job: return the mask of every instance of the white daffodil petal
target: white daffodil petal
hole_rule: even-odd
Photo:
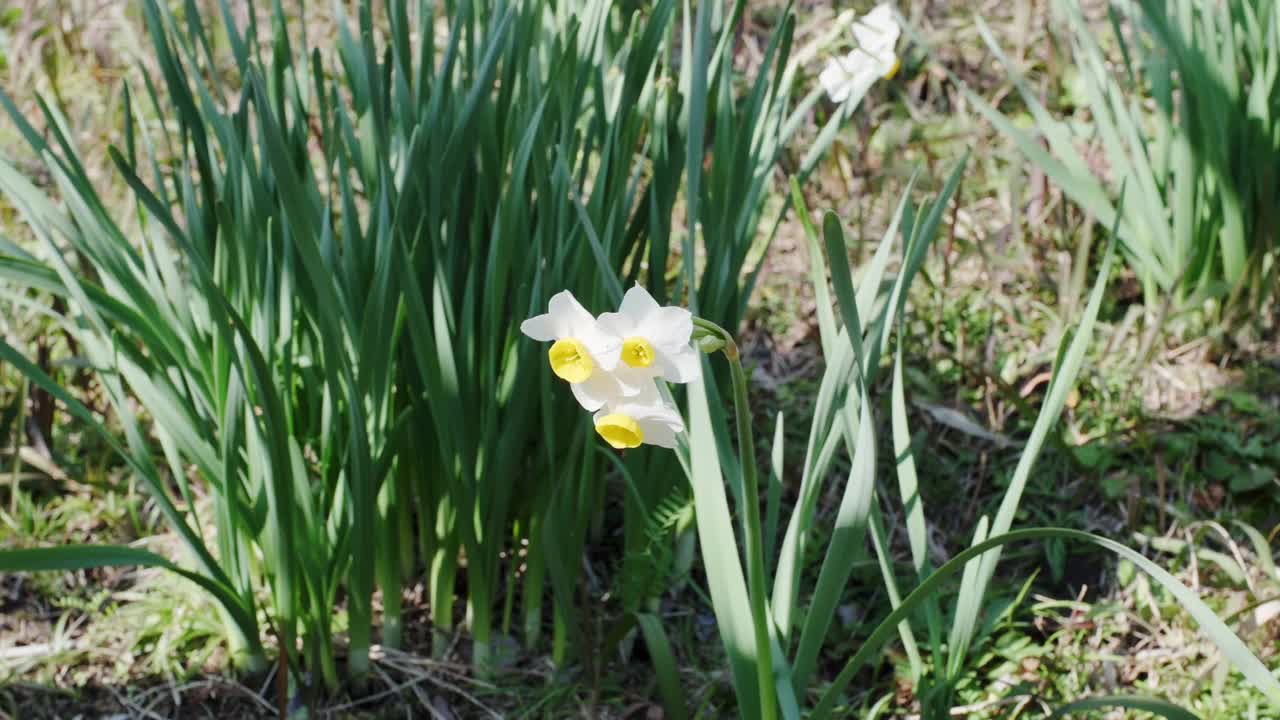
[[[541,342],[552,341],[558,338],[557,325],[553,317],[549,313],[530,318],[522,322],[520,326],[521,332],[532,339]]]
[[[851,73],[847,86],[848,97],[846,101],[857,103],[861,101],[880,76],[877,65],[873,59],[860,51],[854,50],[846,60],[847,64],[855,65],[856,69]]]
[[[701,364],[698,352],[689,346],[679,352],[670,354],[664,354],[661,359],[663,365],[662,376],[665,380],[675,383],[688,383],[698,379],[701,375]]]
[[[663,402],[660,406],[648,406],[647,411],[638,412],[637,417],[640,422],[664,426],[675,432],[683,431],[684,427],[683,419],[675,408]]]
[[[651,314],[659,311],[661,307],[645,288],[637,284],[626,292],[619,308],[618,314],[630,319],[634,327],[640,327]]]
[[[674,449],[677,445],[678,430],[665,424],[641,421],[640,425],[644,435],[644,443],[670,449]]]
[[[875,59],[863,51],[855,49],[843,58],[836,58],[829,61],[828,68],[833,78],[839,73],[838,80],[832,80],[832,87],[824,86],[832,102],[843,103],[852,101],[859,101],[882,74]]]
[[[850,93],[851,97],[862,98],[866,95],[875,82],[883,76],[879,64],[873,61],[865,64],[851,81],[850,86],[851,88]]]
[[[871,55],[881,55],[887,52],[891,53],[900,35],[900,28],[889,4],[883,2],[857,21],[852,28],[857,45]]]
[[[606,312],[601,314],[596,321],[601,331],[622,339],[635,335],[637,331],[636,325],[629,316],[619,313]]]
[[[850,91],[849,84],[849,75],[838,58],[831,58],[828,62],[819,76],[819,82],[828,95],[831,101],[837,103],[843,103],[849,96]]]
[[[881,4],[852,26],[858,51],[866,56],[863,62],[872,66],[876,77],[889,77],[896,71],[898,64],[895,47],[900,34],[900,28],[889,4]]]
[[[631,412],[647,416],[658,409],[665,407],[669,407],[651,378],[646,378],[644,382],[636,384],[634,394],[625,394],[616,402],[612,403],[610,407],[616,409],[626,408]]]
[[[597,321],[593,318],[590,323],[574,327],[574,334],[587,348],[595,362],[605,371],[613,371],[618,364],[620,348],[622,341],[617,335],[602,328]]]
[[[629,398],[625,401],[614,406],[616,412],[624,412],[640,420],[660,422],[683,429],[683,421],[679,411],[662,396],[656,385],[651,384],[647,390],[636,398]]]
[[[679,307],[663,307],[651,315],[640,329],[640,333],[663,352],[673,353],[684,347],[689,347],[693,330],[692,315],[687,309]]]
[[[830,59],[819,76],[819,82],[832,101],[837,103],[858,102],[877,79],[891,77],[898,69],[898,59],[895,53],[895,47],[901,31],[893,11],[889,4],[883,3],[851,25],[856,47],[847,56]]]
[[[876,78],[889,78],[898,70],[898,60],[895,54],[890,53],[886,55],[873,58],[874,73]]]
[[[560,330],[566,334],[576,327],[590,325],[594,322],[594,318],[567,289],[552,296],[548,306],[550,315],[558,321],[564,323]]]
[[[627,402],[644,402],[637,397],[645,397],[650,393],[656,393],[656,388],[653,381],[662,371],[658,364],[643,368],[634,368],[620,362],[611,372],[621,388],[621,396],[625,398]]]
[[[645,443],[673,449],[676,444],[676,435],[684,430],[684,423],[677,410],[664,402],[660,404],[631,409],[643,434]]]
[[[607,373],[594,373],[583,382],[569,384],[575,398],[584,409],[590,412],[595,412],[609,404],[616,404],[624,401],[622,387],[615,377]]]

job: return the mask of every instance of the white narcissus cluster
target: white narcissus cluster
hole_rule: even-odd
[[[819,82],[833,102],[842,103],[852,97],[860,97],[880,78],[890,79],[899,69],[900,62],[895,53],[896,44],[901,30],[888,3],[879,5],[851,25],[856,45],[846,56],[831,58],[819,76]]]
[[[626,292],[618,311],[594,317],[566,290],[551,297],[547,313],[523,321],[520,331],[534,340],[553,343],[547,352],[552,371],[570,384],[573,394],[583,408],[593,413],[595,429],[615,449],[633,448],[645,443],[673,449],[684,424],[679,412],[659,394],[654,379],[684,384],[700,378],[701,366],[697,352],[692,345],[693,321],[691,313],[682,307],[660,306],[645,289],[638,285]]]

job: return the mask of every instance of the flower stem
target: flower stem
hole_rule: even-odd
[[[701,318],[694,318],[696,327],[719,336],[725,342],[721,350],[729,362],[739,444],[739,462],[741,470],[743,511],[745,516],[747,567],[750,603],[756,647],[756,663],[763,720],[776,720],[778,704],[773,676],[771,641],[768,625],[769,616],[766,604],[766,588],[758,484],[746,375],[741,364],[739,350],[731,334],[719,326]]]

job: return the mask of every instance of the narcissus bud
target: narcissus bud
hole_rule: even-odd
[[[724,348],[725,344],[724,339],[714,336],[709,335],[696,340],[697,349],[706,354],[712,354]]]
[[[697,349],[705,354],[712,354],[721,350],[725,347],[725,341],[720,335],[701,328],[696,328],[693,334],[692,341],[694,345]]]

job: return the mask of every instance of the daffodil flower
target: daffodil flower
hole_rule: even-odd
[[[554,341],[547,354],[554,373],[568,382],[581,406],[594,413],[594,425],[599,435],[614,449],[636,448],[645,443],[674,449],[677,436],[685,427],[679,411],[659,394],[655,379],[684,384],[700,377],[699,351],[693,345],[694,322],[691,313],[685,308],[660,306],[639,284],[625,294],[618,312],[594,317],[566,290],[551,297],[548,313],[523,321],[520,331],[538,341]]]
[[[621,340],[619,360],[614,373],[628,396],[646,393],[654,387],[651,380],[658,378],[675,383],[686,383],[699,378],[701,369],[698,353],[691,344],[693,325],[691,313],[685,308],[660,306],[643,287],[637,285],[626,292],[618,312],[601,314],[598,319],[601,327]]]
[[[901,31],[888,4],[881,4],[851,26],[857,46],[844,57],[831,58],[819,76],[819,82],[833,102],[842,103],[852,97],[861,97],[878,78],[891,78],[900,67],[900,62],[895,53],[895,46]]]
[[[618,403],[610,403],[594,414],[594,422],[597,433],[612,447],[619,450],[639,447],[642,443],[668,448],[675,448],[677,435],[685,429],[680,413],[659,396],[656,387],[649,383],[648,387],[635,398],[622,398]]]
[[[548,313],[525,320],[520,327],[522,333],[537,341],[554,341],[547,354],[553,373],[569,383],[575,398],[588,411],[597,411],[610,400],[621,396],[621,388],[617,379],[612,373],[619,361],[619,351],[623,343],[618,337],[602,328],[600,323],[566,290],[558,293],[550,299]]]

